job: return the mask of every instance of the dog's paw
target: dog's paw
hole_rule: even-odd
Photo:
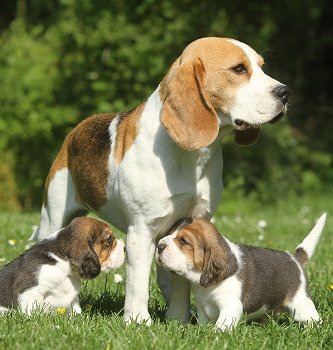
[[[124,318],[126,325],[128,325],[134,323],[144,324],[148,326],[149,326],[152,324],[152,320],[150,314],[147,312],[132,313],[134,312],[128,314],[126,313],[125,312]]]

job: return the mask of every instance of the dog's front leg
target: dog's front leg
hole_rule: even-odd
[[[170,288],[169,293],[169,303],[167,312],[166,317],[178,320],[183,323],[188,323],[190,319],[190,282],[184,278],[180,276],[175,274],[171,274]]]
[[[153,235],[149,232],[148,228],[143,225],[136,226],[130,226],[127,233],[127,238],[126,249],[127,253],[126,258],[126,292],[124,312],[124,318],[126,322],[141,322],[145,321],[149,324],[151,324],[151,319],[148,310],[149,288],[149,278],[151,265],[155,250],[155,245]]]

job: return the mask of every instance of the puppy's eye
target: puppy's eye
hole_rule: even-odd
[[[240,74],[247,74],[248,72],[248,71],[244,64],[239,64],[231,68],[235,73]]]
[[[179,237],[179,242],[183,245],[189,245],[189,242],[187,240],[182,237],[180,239]]]
[[[104,248],[108,248],[112,245],[113,241],[113,240],[112,236],[110,236],[102,242],[102,244]]]

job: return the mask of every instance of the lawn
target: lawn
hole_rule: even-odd
[[[315,253],[306,269],[309,281],[309,289],[323,321],[323,325],[307,328],[293,322],[284,314],[278,320],[271,319],[265,326],[254,323],[249,324],[244,321],[230,333],[217,332],[212,325],[183,325],[175,321],[167,321],[164,317],[166,306],[158,289],[155,279],[155,265],[151,276],[149,308],[154,321],[152,326],[138,325],[134,324],[126,327],[122,319],[125,286],[124,282],[114,283],[115,272],[125,277],[125,267],[117,271],[101,275],[94,280],[83,282],[81,292],[81,305],[84,311],[82,315],[70,317],[65,314],[46,315],[36,314],[29,318],[15,311],[4,317],[0,317],[0,349],[164,349],[333,349],[333,290],[329,289],[333,282],[333,224],[332,195],[283,198],[279,202],[261,204],[254,199],[234,198],[230,193],[225,195],[214,217],[215,223],[221,232],[233,241],[277,249],[293,251],[311,229],[316,220],[324,211],[328,212],[327,223]],[[0,267],[5,264],[22,252],[32,231],[32,226],[38,224],[39,212],[31,213],[0,213]]]

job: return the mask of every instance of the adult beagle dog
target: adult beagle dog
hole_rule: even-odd
[[[3,267],[0,271],[0,314],[12,308],[17,308],[30,315],[33,310],[38,308],[44,311],[50,311],[60,308],[68,309],[70,313],[82,313],[79,302],[80,278],[90,279],[94,278],[102,271],[106,272],[121,266],[124,261],[124,245],[123,241],[115,239],[110,228],[104,223],[96,219],[81,217],[75,219],[66,227],[50,235],[33,246],[18,257]]]
[[[224,331],[237,324],[243,312],[250,313],[269,310],[274,311],[286,310],[297,321],[306,322],[321,321],[317,311],[308,293],[306,279],[303,267],[312,255],[321,233],[325,224],[326,214],[323,214],[309,234],[293,253],[232,243],[226,238],[220,235],[214,225],[203,219],[191,219],[183,221],[171,234],[160,240],[157,246],[156,255],[157,262],[163,267],[184,277],[191,282],[196,304],[199,323],[216,322],[216,327]]]
[[[223,187],[222,178],[222,149],[221,140],[225,134],[234,131],[236,144],[248,145],[256,141],[262,124],[275,122],[286,112],[288,97],[288,88],[262,72],[263,58],[246,44],[230,39],[211,37],[197,40],[190,44],[173,64],[163,80],[147,101],[128,112],[95,115],[82,121],[66,138],[61,149],[52,166],[46,181],[40,224],[32,238],[42,239],[64,226],[74,217],[92,211],[127,234],[126,294],[124,312],[124,320],[151,321],[147,306],[148,299],[149,276],[157,240],[177,221],[183,217],[196,216],[210,219],[218,205]],[[169,303],[168,316],[184,321],[189,318],[189,284],[175,276],[166,275],[158,269],[158,282]]]

